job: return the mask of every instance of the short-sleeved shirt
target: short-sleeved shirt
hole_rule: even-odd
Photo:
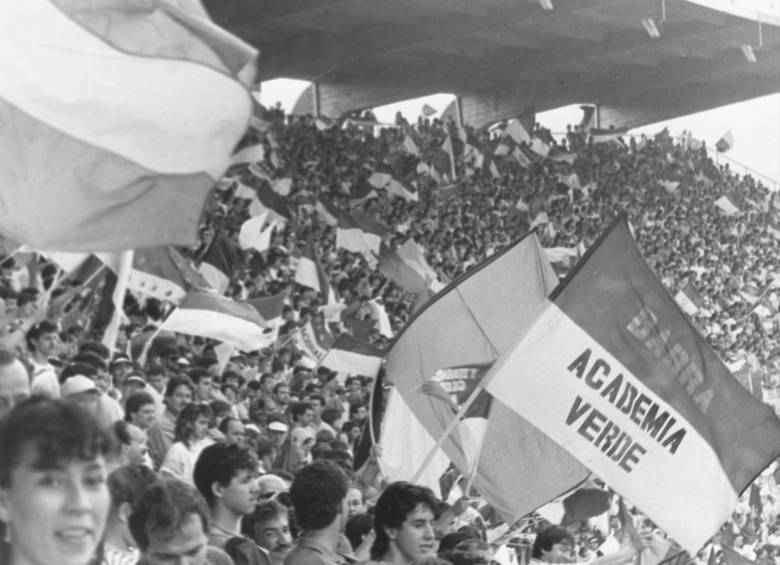
[[[285,559],[284,565],[349,565],[355,561],[354,557],[338,551],[338,548],[329,548],[304,533],[299,538],[297,542]]]

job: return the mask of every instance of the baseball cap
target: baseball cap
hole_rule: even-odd
[[[129,376],[125,381],[126,385],[132,382],[141,384],[145,385],[146,381],[140,376],[136,374]]]
[[[128,356],[123,354],[117,354],[114,358],[111,363],[112,367],[120,364],[128,364],[132,365],[132,362]]]
[[[280,421],[274,421],[268,424],[268,428],[270,431],[281,432],[287,432],[289,429],[288,425]]]
[[[76,375],[71,377],[70,377],[62,384],[61,391],[61,396],[65,398],[72,395],[84,392],[93,391],[97,392],[97,387],[94,381],[83,375]]]

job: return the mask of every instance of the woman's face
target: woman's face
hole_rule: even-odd
[[[204,439],[207,435],[209,427],[209,420],[206,416],[201,416],[197,418],[194,424],[193,431],[193,439],[197,441]]]
[[[0,519],[6,522],[10,530],[11,548],[14,563],[27,563],[33,565],[85,565],[90,561],[103,533],[110,504],[110,497],[106,482],[106,467],[104,458],[100,456],[90,461],[76,460],[60,464],[52,469],[41,469],[36,465],[37,453],[31,448],[22,458],[20,464],[13,470],[9,488],[0,489]]]

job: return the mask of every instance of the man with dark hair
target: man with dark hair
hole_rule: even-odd
[[[12,353],[6,350],[0,349],[0,419],[6,414],[11,411],[16,404],[22,400],[30,396],[30,381],[28,372],[23,363]]]
[[[30,328],[26,335],[26,339],[31,361],[33,367],[31,387],[32,394],[40,394],[53,398],[57,398],[61,395],[56,370],[49,361],[55,350],[58,337],[58,327],[49,321],[45,320]]]
[[[194,394],[194,385],[188,377],[177,376],[170,379],[167,384],[165,393],[166,411],[148,431],[150,455],[156,469],[161,465],[168,451],[173,443],[176,421],[182,409],[191,402]]]
[[[147,437],[146,432],[138,427],[123,420],[115,422],[112,426],[112,430],[120,448],[119,455],[119,466],[134,464],[142,465],[151,464],[151,462],[148,458]]]
[[[331,432],[335,436],[336,434],[335,429],[328,423],[324,421],[322,416],[324,411],[326,410],[326,399],[320,394],[312,394],[310,397],[310,402],[313,412],[313,417],[310,425],[316,434],[324,430]]]
[[[373,561],[391,565],[406,565],[414,560],[435,556],[437,548],[434,526],[436,516],[437,500],[430,489],[405,482],[396,482],[389,485],[378,499],[375,511],[374,526],[376,537],[371,548],[371,557]]]
[[[310,427],[313,417],[313,410],[311,404],[304,402],[297,402],[290,407],[290,413],[292,420],[293,428],[299,428]]]
[[[257,457],[247,448],[221,443],[216,443],[205,448],[201,453],[195,465],[193,475],[195,484],[209,506],[211,527],[209,531],[209,544],[224,549],[227,542],[232,537],[241,536],[241,518],[254,510],[258,500],[259,492],[256,482],[257,466]]]
[[[268,500],[258,504],[254,512],[244,517],[242,524],[242,531],[244,535],[253,540],[262,551],[269,565],[282,565],[291,548],[292,540],[289,524],[289,514],[287,508],[275,500]]]
[[[144,430],[149,430],[156,420],[156,410],[154,398],[147,392],[136,392],[127,397],[125,404],[125,421],[133,424]]]
[[[172,563],[187,563],[187,565],[232,565],[232,561],[224,551],[208,546],[208,509],[204,501],[195,488],[175,479],[159,480],[144,490],[129,519],[130,530],[141,554],[140,562],[144,565],[168,565]]]
[[[302,532],[294,547],[285,560],[285,565],[344,565],[353,559],[349,551],[344,551],[348,544],[342,534],[347,520],[348,512],[345,503],[348,485],[346,475],[338,466],[331,462],[319,460],[300,470],[293,481],[289,494],[295,511],[295,515]]]
[[[273,388],[273,400],[277,407],[278,411],[282,412],[286,411],[290,403],[290,387],[284,382],[277,382]]]
[[[195,387],[195,393],[193,401],[195,402],[207,404],[214,399],[212,392],[213,376],[207,369],[196,367],[187,372]]]
[[[244,425],[240,419],[230,416],[228,416],[222,420],[218,427],[219,432],[224,436],[224,442],[228,444],[234,444],[243,447],[246,443],[246,430]]]
[[[559,526],[550,526],[538,532],[531,550],[531,564],[539,565],[544,564],[562,564],[574,563],[578,561],[575,549],[574,536],[567,530]],[[599,557],[589,561],[589,565],[621,565],[633,561],[641,547],[637,548],[629,535],[625,535],[620,549],[608,555]],[[638,541],[640,545],[650,539]]]

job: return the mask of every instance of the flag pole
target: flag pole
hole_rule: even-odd
[[[411,481],[413,483],[417,483],[445,441],[452,433],[476,399],[479,394],[483,389],[478,385],[472,392],[466,401],[461,407],[456,415],[450,422],[427,455],[425,459],[414,475]]]

